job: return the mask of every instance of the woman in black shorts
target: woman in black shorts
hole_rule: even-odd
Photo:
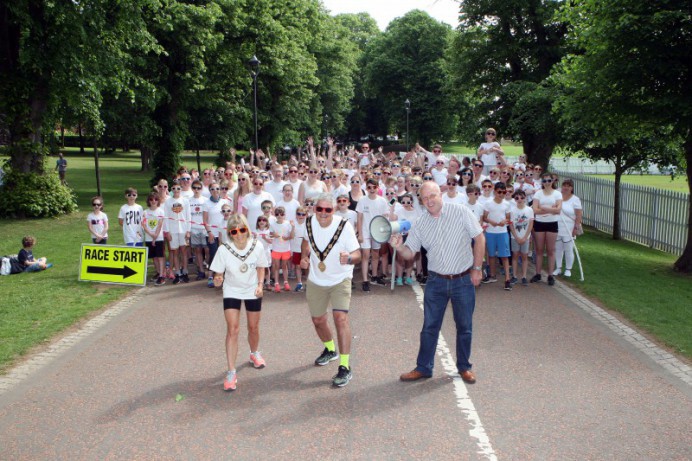
[[[228,370],[224,383],[224,391],[235,391],[237,380],[235,364],[238,351],[239,321],[241,304],[244,303],[247,315],[248,340],[250,347],[250,361],[255,368],[264,368],[265,362],[259,352],[259,327],[265,268],[269,267],[264,247],[258,239],[252,237],[245,216],[241,214],[234,214],[227,220],[227,233],[230,239],[228,243],[220,245],[210,267],[214,274],[214,285],[218,287],[223,285],[223,304],[227,330],[225,343],[228,365]]]
[[[541,178],[541,183],[542,189],[537,191],[533,196],[534,226],[534,231],[536,255],[535,265],[536,267],[536,273],[530,281],[534,283],[541,281],[541,275],[543,264],[543,259],[544,251],[547,252],[548,260],[548,282],[550,286],[554,285],[554,281],[553,272],[555,268],[555,253],[558,230],[558,221],[562,205],[562,195],[552,187],[554,179],[550,173],[544,173]]]

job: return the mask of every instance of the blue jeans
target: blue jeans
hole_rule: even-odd
[[[215,238],[213,243],[206,242],[209,249],[209,266],[212,263],[220,244],[218,236],[217,238]]]
[[[475,288],[471,281],[470,275],[451,280],[442,278],[437,273],[430,271],[424,293],[424,324],[420,334],[420,347],[417,362],[416,370],[427,376],[432,375],[436,350],[440,331],[448,303],[451,300],[456,329],[456,344],[457,368],[459,372],[471,369],[472,365],[469,361],[471,351],[472,331],[472,319],[475,306]]]

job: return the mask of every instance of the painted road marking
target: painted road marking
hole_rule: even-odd
[[[478,453],[486,459],[493,461],[498,461],[488,436],[483,426],[478,413],[469,395],[466,387],[458,372],[454,358],[441,332],[438,340],[437,353],[441,360],[442,365],[447,375],[453,378],[454,391],[457,402],[457,406],[471,426],[468,434],[475,440],[479,450]],[[423,302],[424,294],[419,284],[416,281],[412,287],[418,301],[420,309],[424,311],[424,306]]]

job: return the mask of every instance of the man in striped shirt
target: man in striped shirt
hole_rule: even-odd
[[[420,191],[420,200],[427,212],[422,214],[409,234],[405,245],[401,235],[393,235],[390,242],[404,259],[410,260],[424,246],[427,250],[429,276],[425,287],[424,304],[424,323],[420,336],[420,345],[416,368],[400,376],[401,381],[414,381],[432,376],[435,355],[439,334],[447,305],[451,299],[457,333],[456,338],[457,368],[462,379],[468,383],[475,383],[476,379],[469,362],[472,336],[472,318],[475,306],[475,287],[479,285],[482,277],[482,263],[485,246],[485,239],[478,220],[468,207],[460,204],[443,203],[440,187],[432,180],[424,183]]]

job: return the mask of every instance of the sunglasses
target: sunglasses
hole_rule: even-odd
[[[322,212],[327,213],[331,213],[333,212],[333,208],[329,207],[325,207],[317,206],[316,209],[317,212],[322,213]]]
[[[137,194],[129,193],[125,195],[127,195],[127,197],[137,197]]]
[[[265,184],[262,182],[254,182],[253,185],[258,186],[262,186]]]
[[[189,181],[192,179],[189,177],[183,177],[179,179],[182,181]]]
[[[311,207],[315,204],[312,202],[305,202],[305,206],[307,207]]]
[[[444,165],[444,162],[440,161],[436,162],[437,165]]]
[[[262,208],[261,206],[262,210],[270,210],[273,208],[270,206],[262,206]]]
[[[434,179],[431,177],[425,176],[427,177],[423,177],[424,182],[425,181],[430,181]]]
[[[229,233],[234,236],[238,234],[238,233],[243,234],[247,233],[248,231],[249,230],[245,227],[241,227],[243,228],[237,228],[231,229],[230,228]]]
[[[491,170],[490,175],[496,175],[500,173],[493,171],[492,171]]]
[[[376,176],[380,176],[383,174],[379,172],[377,172],[373,174]]]
[[[103,204],[99,203],[92,203],[92,206],[99,206],[99,207]]]
[[[491,185],[485,185],[481,187],[484,189],[491,189],[495,186]]]
[[[505,190],[496,190],[495,193],[495,195],[502,195],[506,194],[507,191]]]
[[[199,186],[193,186],[192,189],[195,190],[200,190],[203,188]]]
[[[457,184],[456,182],[447,182],[448,187],[449,186],[453,186]]]
[[[174,187],[172,188],[171,189],[171,190],[176,191],[180,191],[181,189],[181,187]]]
[[[157,188],[168,189],[168,186],[166,185],[157,185]]]
[[[360,181],[356,180],[352,181],[351,180],[351,184],[360,184]]]
[[[283,212],[277,212],[276,211],[275,216],[283,216],[286,214]]]
[[[473,167],[481,168],[484,166],[481,164],[473,164]]]
[[[321,179],[325,180],[329,180],[333,177],[329,176],[325,176]]]
[[[298,173],[298,171],[296,170],[289,170],[289,173]]]
[[[258,222],[268,222],[268,220],[264,218],[260,219],[258,219]]]
[[[317,174],[318,172],[318,170],[308,170],[308,173],[311,174]]]
[[[368,185],[366,188],[369,190],[377,190],[378,188],[378,186],[372,185]]]
[[[395,192],[387,192],[386,195],[389,196],[396,195]]]
[[[239,178],[239,181],[245,181],[248,179],[246,178],[243,177]]]
[[[302,217],[306,216],[306,213],[296,213],[296,216]]]
[[[402,203],[401,201],[402,205],[409,205],[413,203],[410,201],[402,201]]]
[[[227,191],[230,189],[227,187],[221,187],[221,190]]]
[[[232,213],[232,210],[229,210],[226,209],[222,210],[222,212],[223,214]]]
[[[215,187],[213,188],[209,188],[210,191],[219,191],[220,189],[219,187]]]
[[[345,199],[341,199],[336,201],[338,202],[336,203],[349,203],[349,200]]]
[[[212,174],[209,172],[204,172],[203,174],[204,176],[208,176]]]
[[[411,184],[411,187],[419,188],[422,186],[419,184]]]
[[[461,174],[463,175],[461,176],[472,176],[472,173],[470,172],[466,172]]]
[[[542,183],[551,183],[554,181],[551,179],[544,179],[543,178]]]
[[[398,164],[394,164],[393,163],[392,168],[400,168],[400,165]]]
[[[494,136],[495,136],[495,133],[489,132],[484,133],[487,135]]]
[[[437,149],[435,149],[434,148],[433,153],[441,153],[441,150]]]

